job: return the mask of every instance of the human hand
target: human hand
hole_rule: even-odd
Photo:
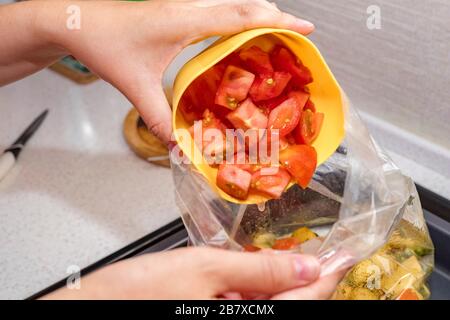
[[[243,297],[262,297],[274,299],[327,299],[334,291],[344,272],[320,278],[320,265],[316,258],[306,255],[282,254],[247,253],[235,252],[203,247],[178,249],[161,253],[143,255],[136,258],[122,261],[95,272],[82,278],[80,290],[60,289],[44,297],[46,299],[211,299],[227,297],[239,298]]]
[[[169,1],[156,0],[137,3],[118,1],[94,1],[70,2],[80,7],[81,17],[81,30],[68,30],[51,26],[47,27],[49,39],[84,63],[94,72],[120,90],[137,108],[148,127],[161,139],[166,143],[170,140],[171,130],[171,111],[161,84],[163,72],[176,55],[185,47],[194,42],[213,35],[225,35],[259,27],[275,27],[291,29],[303,34],[311,33],[315,27],[310,23],[278,10],[276,6],[264,0],[175,0]],[[70,3],[63,1],[57,5],[62,9]],[[57,25],[65,24],[65,21],[60,21]],[[67,15],[59,14],[66,20]]]

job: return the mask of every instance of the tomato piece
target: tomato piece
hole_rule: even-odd
[[[294,131],[294,135],[295,139],[298,144],[304,144],[311,145],[317,137],[320,132],[324,118],[324,113],[313,113],[310,109],[306,109],[308,110],[303,111],[301,115],[300,121],[298,125]]]
[[[251,71],[261,76],[266,76],[271,77],[273,73],[273,68],[271,63],[269,54],[256,46],[252,46],[239,52],[239,56],[244,62],[247,68]]]
[[[274,98],[280,95],[283,91],[290,80],[292,76],[286,72],[276,72],[271,76],[257,77],[254,81],[250,89],[249,93],[251,97],[255,102]]]
[[[243,69],[230,65],[229,65],[225,71],[224,75],[217,91],[215,98],[215,103],[233,110],[237,107],[239,102],[245,99],[255,78],[254,74],[251,73]]]
[[[302,63],[291,51],[286,48],[281,46],[277,46],[271,53],[271,58],[272,64],[276,70],[284,71],[289,72],[292,76],[292,82],[301,87],[306,85],[312,82],[313,80],[310,70],[302,64]]]
[[[218,65],[222,66],[224,70],[225,70],[227,66],[232,65],[241,68],[245,68],[241,59],[239,55],[240,54],[235,51],[234,51],[223,59],[216,65]]]
[[[215,113],[212,112],[208,109],[206,109],[203,113],[203,117],[202,124],[204,127],[205,128],[216,128],[222,130],[223,132],[226,128],[220,120],[216,117]]]
[[[200,120],[202,117],[202,115],[198,108],[196,108],[188,95],[183,95],[180,101],[179,105],[179,109],[183,117],[188,123],[192,123],[197,120]]]
[[[396,300],[421,300],[417,293],[414,289],[410,288],[407,288],[400,294]]]
[[[218,187],[228,194],[238,199],[246,199],[248,194],[249,189],[251,182],[251,174],[233,165],[221,164],[219,167],[217,174],[216,183]]]
[[[289,98],[295,98],[297,102],[297,103],[301,109],[302,110],[303,110],[306,104],[309,99],[310,94],[306,92],[302,91],[291,91],[288,95]]]
[[[291,133],[285,136],[284,138],[287,140],[288,144],[293,145],[297,144],[295,140],[295,139],[292,134],[294,133],[292,131]]]
[[[268,197],[278,199],[276,198],[280,198],[291,179],[290,175],[287,171],[282,168],[278,168],[277,172],[275,174],[265,175],[263,171],[259,170],[255,172],[252,176],[251,185],[251,191],[254,191],[256,193],[262,194]]]
[[[244,245],[244,251],[249,252],[256,252],[261,250],[260,248],[255,246],[251,244],[246,244],[248,245]]]
[[[232,123],[235,128],[244,130],[251,129],[265,129],[267,126],[268,119],[266,115],[252,102],[250,98],[246,98],[238,107],[238,108],[231,112],[227,115],[227,119]]]
[[[288,171],[293,177],[300,186],[304,189],[308,186],[312,178],[316,168],[317,164],[317,155],[316,150],[312,147],[308,145],[291,145],[285,149],[280,152],[279,156],[280,162]]]
[[[309,110],[313,112],[314,114],[316,111],[316,109],[314,103],[309,99],[308,99],[304,107],[304,110]]]
[[[192,106],[199,114],[203,113],[205,109],[213,109],[215,105],[215,101],[216,93],[219,87],[221,81],[224,74],[225,69],[223,66],[217,65],[207,70],[193,81],[190,85],[186,91],[183,96],[187,97]]]
[[[272,249],[279,250],[289,250],[295,248],[299,243],[297,239],[292,237],[287,237],[289,238],[285,238],[277,239],[272,247]]]
[[[221,121],[208,109],[206,109],[203,114],[203,118],[201,121],[201,132],[202,136],[199,139],[195,137],[195,124],[190,127],[189,131],[197,145],[209,162],[212,156],[214,160],[222,160],[226,145],[225,140],[225,127]],[[201,140],[201,144],[199,143]]]
[[[298,103],[296,98],[293,97],[286,100],[270,112],[268,122],[268,129],[278,129],[281,137],[285,136],[295,129],[300,119],[302,108]]]
[[[278,106],[283,102],[289,98],[285,95],[283,94],[279,96],[274,98],[263,101],[261,101],[258,103],[259,107],[263,108],[269,111],[269,112]]]

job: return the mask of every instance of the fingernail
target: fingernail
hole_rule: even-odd
[[[296,21],[296,25],[301,28],[315,29],[313,28],[315,28],[314,24],[306,20],[299,19]]]
[[[303,256],[298,256],[294,258],[294,266],[298,279],[304,281],[308,282],[313,281],[319,277],[320,273],[320,263],[316,258],[312,256],[302,255]]]

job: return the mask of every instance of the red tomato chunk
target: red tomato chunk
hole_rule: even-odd
[[[285,170],[279,167],[278,170],[275,174],[267,175],[264,174],[264,169],[263,171],[259,170],[255,172],[252,176],[251,189],[257,193],[262,194],[271,198],[280,198],[285,189],[289,183],[291,179],[290,174]]]
[[[272,63],[276,70],[280,70],[288,72],[292,75],[292,79],[295,84],[301,87],[306,85],[312,82],[313,80],[310,70],[302,64],[302,62],[293,55],[288,49],[281,46],[277,46],[273,51],[271,55],[271,59]]]
[[[268,120],[265,114],[248,98],[241,103],[237,109],[227,115],[227,119],[231,122],[236,129],[241,129],[245,130],[250,129],[266,129]]]
[[[292,145],[281,151],[279,156],[280,162],[289,172],[293,176],[296,181],[304,190],[308,185],[311,180],[316,168],[317,162],[317,155],[316,151],[313,147],[306,145]]]
[[[298,244],[299,246],[299,242],[296,238],[290,237],[286,238],[277,239],[272,247],[272,249],[279,250],[289,250],[295,248]]]
[[[300,121],[294,132],[295,139],[297,143],[311,145],[317,137],[320,131],[323,121],[324,117],[324,113],[314,113],[309,109],[304,111],[303,110]]]
[[[282,103],[270,112],[269,116],[268,125],[268,129],[278,129],[281,137],[283,137],[295,129],[300,119],[302,107],[298,103],[296,98],[289,98]]]
[[[249,189],[251,182],[251,175],[250,173],[232,165],[222,164],[219,168],[217,174],[217,186],[230,195],[238,199],[246,199],[248,194]]]
[[[255,77],[253,74],[243,69],[230,65],[229,65],[226,70],[216,94],[215,103],[223,106],[233,110],[238,106],[238,103],[246,98],[253,82]]]
[[[254,102],[271,99],[279,96],[283,91],[291,78],[290,74],[286,72],[274,72],[273,76],[265,77],[257,77],[254,81],[250,89],[249,93]]]
[[[257,46],[252,46],[252,47],[245,49],[240,52],[239,56],[250,71],[264,77],[271,77],[273,73],[273,68],[271,64],[269,54],[265,52]]]

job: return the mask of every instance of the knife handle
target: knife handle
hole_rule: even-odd
[[[14,165],[16,160],[16,159],[12,152],[7,151],[1,155],[0,156],[0,180],[2,180],[7,174]]]

